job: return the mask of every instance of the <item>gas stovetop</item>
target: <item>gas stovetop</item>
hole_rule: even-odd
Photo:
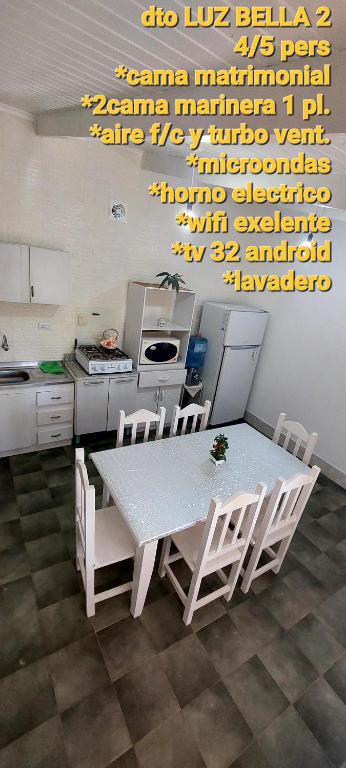
[[[131,359],[119,348],[111,349],[106,349],[102,347],[94,345],[81,345],[75,350],[76,359],[83,368],[90,374],[127,372],[132,371],[133,363]]]

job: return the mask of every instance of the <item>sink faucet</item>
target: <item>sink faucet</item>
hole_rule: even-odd
[[[6,335],[4,333],[2,339],[2,343],[1,345],[3,350],[7,352],[8,350],[9,352],[9,346]]]

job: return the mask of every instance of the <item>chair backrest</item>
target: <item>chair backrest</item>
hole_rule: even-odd
[[[130,426],[132,427],[131,436],[131,445],[135,444],[136,440],[138,425],[145,425],[143,438],[143,442],[148,442],[150,428],[152,424],[156,424],[156,432],[155,441],[162,438],[166,414],[166,409],[161,407],[158,414],[145,409],[142,409],[126,416],[125,411],[121,410],[120,409],[116,447],[123,447],[124,431],[125,427]]]
[[[76,526],[78,530],[81,545],[83,549],[86,564],[93,562],[95,547],[95,490],[94,486],[89,485],[88,475],[84,459],[84,448],[77,448],[75,454],[75,504]]]
[[[211,407],[211,402],[207,399],[203,406],[196,404],[191,404],[182,409],[178,404],[174,408],[170,432],[171,437],[176,435],[178,430],[179,421],[183,419],[181,427],[180,434],[185,436],[188,420],[192,417],[191,433],[195,433],[199,419],[199,431],[205,430],[207,426]]]
[[[259,526],[258,536],[269,538],[272,540],[268,544],[274,543],[292,534],[296,528],[311,494],[320,471],[320,467],[314,466],[309,474],[298,474],[287,480],[278,478],[268,502],[263,519]]]
[[[257,486],[256,493],[244,492],[237,493],[224,503],[218,499],[212,498],[197,560],[197,566],[208,573],[217,570],[221,561],[232,562],[233,558],[238,559],[248,545],[262,504],[266,493],[266,486],[262,482]]]
[[[293,455],[299,458],[298,453],[301,447],[305,447],[302,458],[302,462],[308,465],[317,442],[318,438],[318,433],[313,432],[310,435],[303,426],[298,422],[290,421],[286,420],[287,413],[280,413],[274,433],[273,440],[275,443],[280,444],[280,437],[282,441],[283,439],[282,446],[285,450],[289,449],[290,442],[292,441],[294,445],[293,451]]]

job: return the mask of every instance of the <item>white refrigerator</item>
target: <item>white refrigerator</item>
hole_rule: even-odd
[[[210,425],[216,425],[231,422],[242,418],[245,412],[269,316],[268,312],[244,305],[208,302],[203,307],[199,333],[208,340],[208,345],[203,372],[204,396],[212,402]]]

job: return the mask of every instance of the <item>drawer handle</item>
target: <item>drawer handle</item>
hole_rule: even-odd
[[[160,382],[165,382],[169,381],[169,377],[168,376],[166,377],[162,377],[157,380]]]
[[[61,419],[61,415],[57,415],[59,416],[51,416],[51,418],[50,416],[51,420],[57,420]]]
[[[84,383],[84,386],[95,386],[100,385],[106,383],[103,381],[98,381],[90,382],[86,381],[82,383]]]
[[[61,433],[57,433],[59,434],[51,434],[50,437],[52,438],[56,438],[61,437]]]
[[[62,398],[62,396],[53,396],[52,395],[51,400],[61,400]]]

